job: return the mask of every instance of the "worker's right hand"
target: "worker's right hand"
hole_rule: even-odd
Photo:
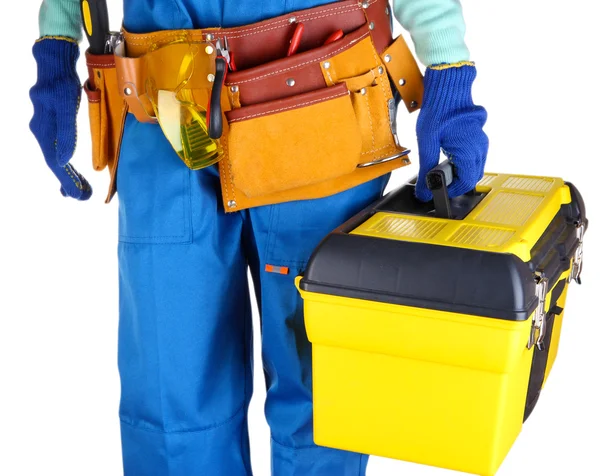
[[[427,173],[439,164],[441,151],[447,156],[454,166],[455,176],[448,190],[450,198],[456,197],[474,189],[483,176],[489,143],[488,138],[483,129],[488,114],[483,107],[474,105],[471,92],[476,73],[475,67],[470,61],[452,65],[441,65],[430,67],[426,71],[424,81],[424,96],[422,106],[417,123],[417,136],[420,158],[420,166],[416,190],[416,197],[423,201],[430,201],[433,197],[426,184]]]
[[[61,184],[60,190],[63,196],[70,197],[80,200],[87,200],[92,195],[92,189],[87,181],[69,162],[75,150],[77,137],[76,121],[81,97],[81,86],[76,70],[76,63],[79,56],[79,48],[76,42],[68,38],[58,37],[43,37],[34,44],[33,53],[38,69],[37,84],[29,91],[34,108],[34,114],[30,124],[30,128],[40,145],[46,162]]]

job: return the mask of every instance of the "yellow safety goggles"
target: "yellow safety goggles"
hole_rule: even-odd
[[[147,57],[148,77],[146,84],[146,92],[158,121],[164,134],[180,158],[190,169],[197,170],[214,164],[222,158],[223,150],[219,140],[209,137],[207,122],[207,108],[201,104],[208,104],[211,87],[211,70],[214,66],[213,49],[211,45],[199,43],[193,44],[182,42],[175,42],[157,49]]]

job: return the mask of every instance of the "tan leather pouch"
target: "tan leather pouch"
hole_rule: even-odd
[[[224,139],[226,153],[220,165],[224,202],[228,211],[291,200],[318,198],[350,188],[410,162],[395,135],[396,106],[384,63],[372,41],[369,25],[365,24],[339,41],[250,69],[229,74],[226,81],[232,110],[226,114],[231,132]]]
[[[424,92],[423,77],[415,58],[408,47],[403,37],[399,35],[389,47],[385,49],[381,55],[388,73],[400,95],[409,112],[417,111],[421,106]]]
[[[88,98],[92,148],[92,160],[94,169],[100,171],[108,167],[111,177],[110,189],[106,201],[110,201],[116,190],[115,177],[121,140],[127,111],[127,105],[119,94],[117,83],[117,77],[113,55],[93,55],[87,52],[86,59],[89,76],[83,86]]]
[[[396,107],[386,70],[369,36],[359,39],[349,48],[338,53],[320,62],[321,71],[328,86],[344,83],[350,91],[355,115],[358,123],[362,140],[361,156],[358,165],[362,166],[392,157],[404,150],[400,145],[394,134],[396,114]]]
[[[229,158],[236,187],[248,197],[255,197],[317,183],[351,173],[356,167],[361,148],[360,130],[354,116],[350,93],[344,83],[334,86],[288,98],[236,109],[226,114],[229,124]]]

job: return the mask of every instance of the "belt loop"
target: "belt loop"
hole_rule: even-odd
[[[378,53],[380,53],[388,47],[392,42],[392,29],[393,23],[391,18],[389,4],[387,0],[357,0],[365,16],[365,21],[369,24],[370,35]]]

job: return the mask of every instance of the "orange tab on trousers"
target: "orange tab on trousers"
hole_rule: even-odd
[[[265,271],[268,272],[281,274],[285,275],[289,274],[289,269],[288,267],[269,265],[268,263],[265,267]]]

